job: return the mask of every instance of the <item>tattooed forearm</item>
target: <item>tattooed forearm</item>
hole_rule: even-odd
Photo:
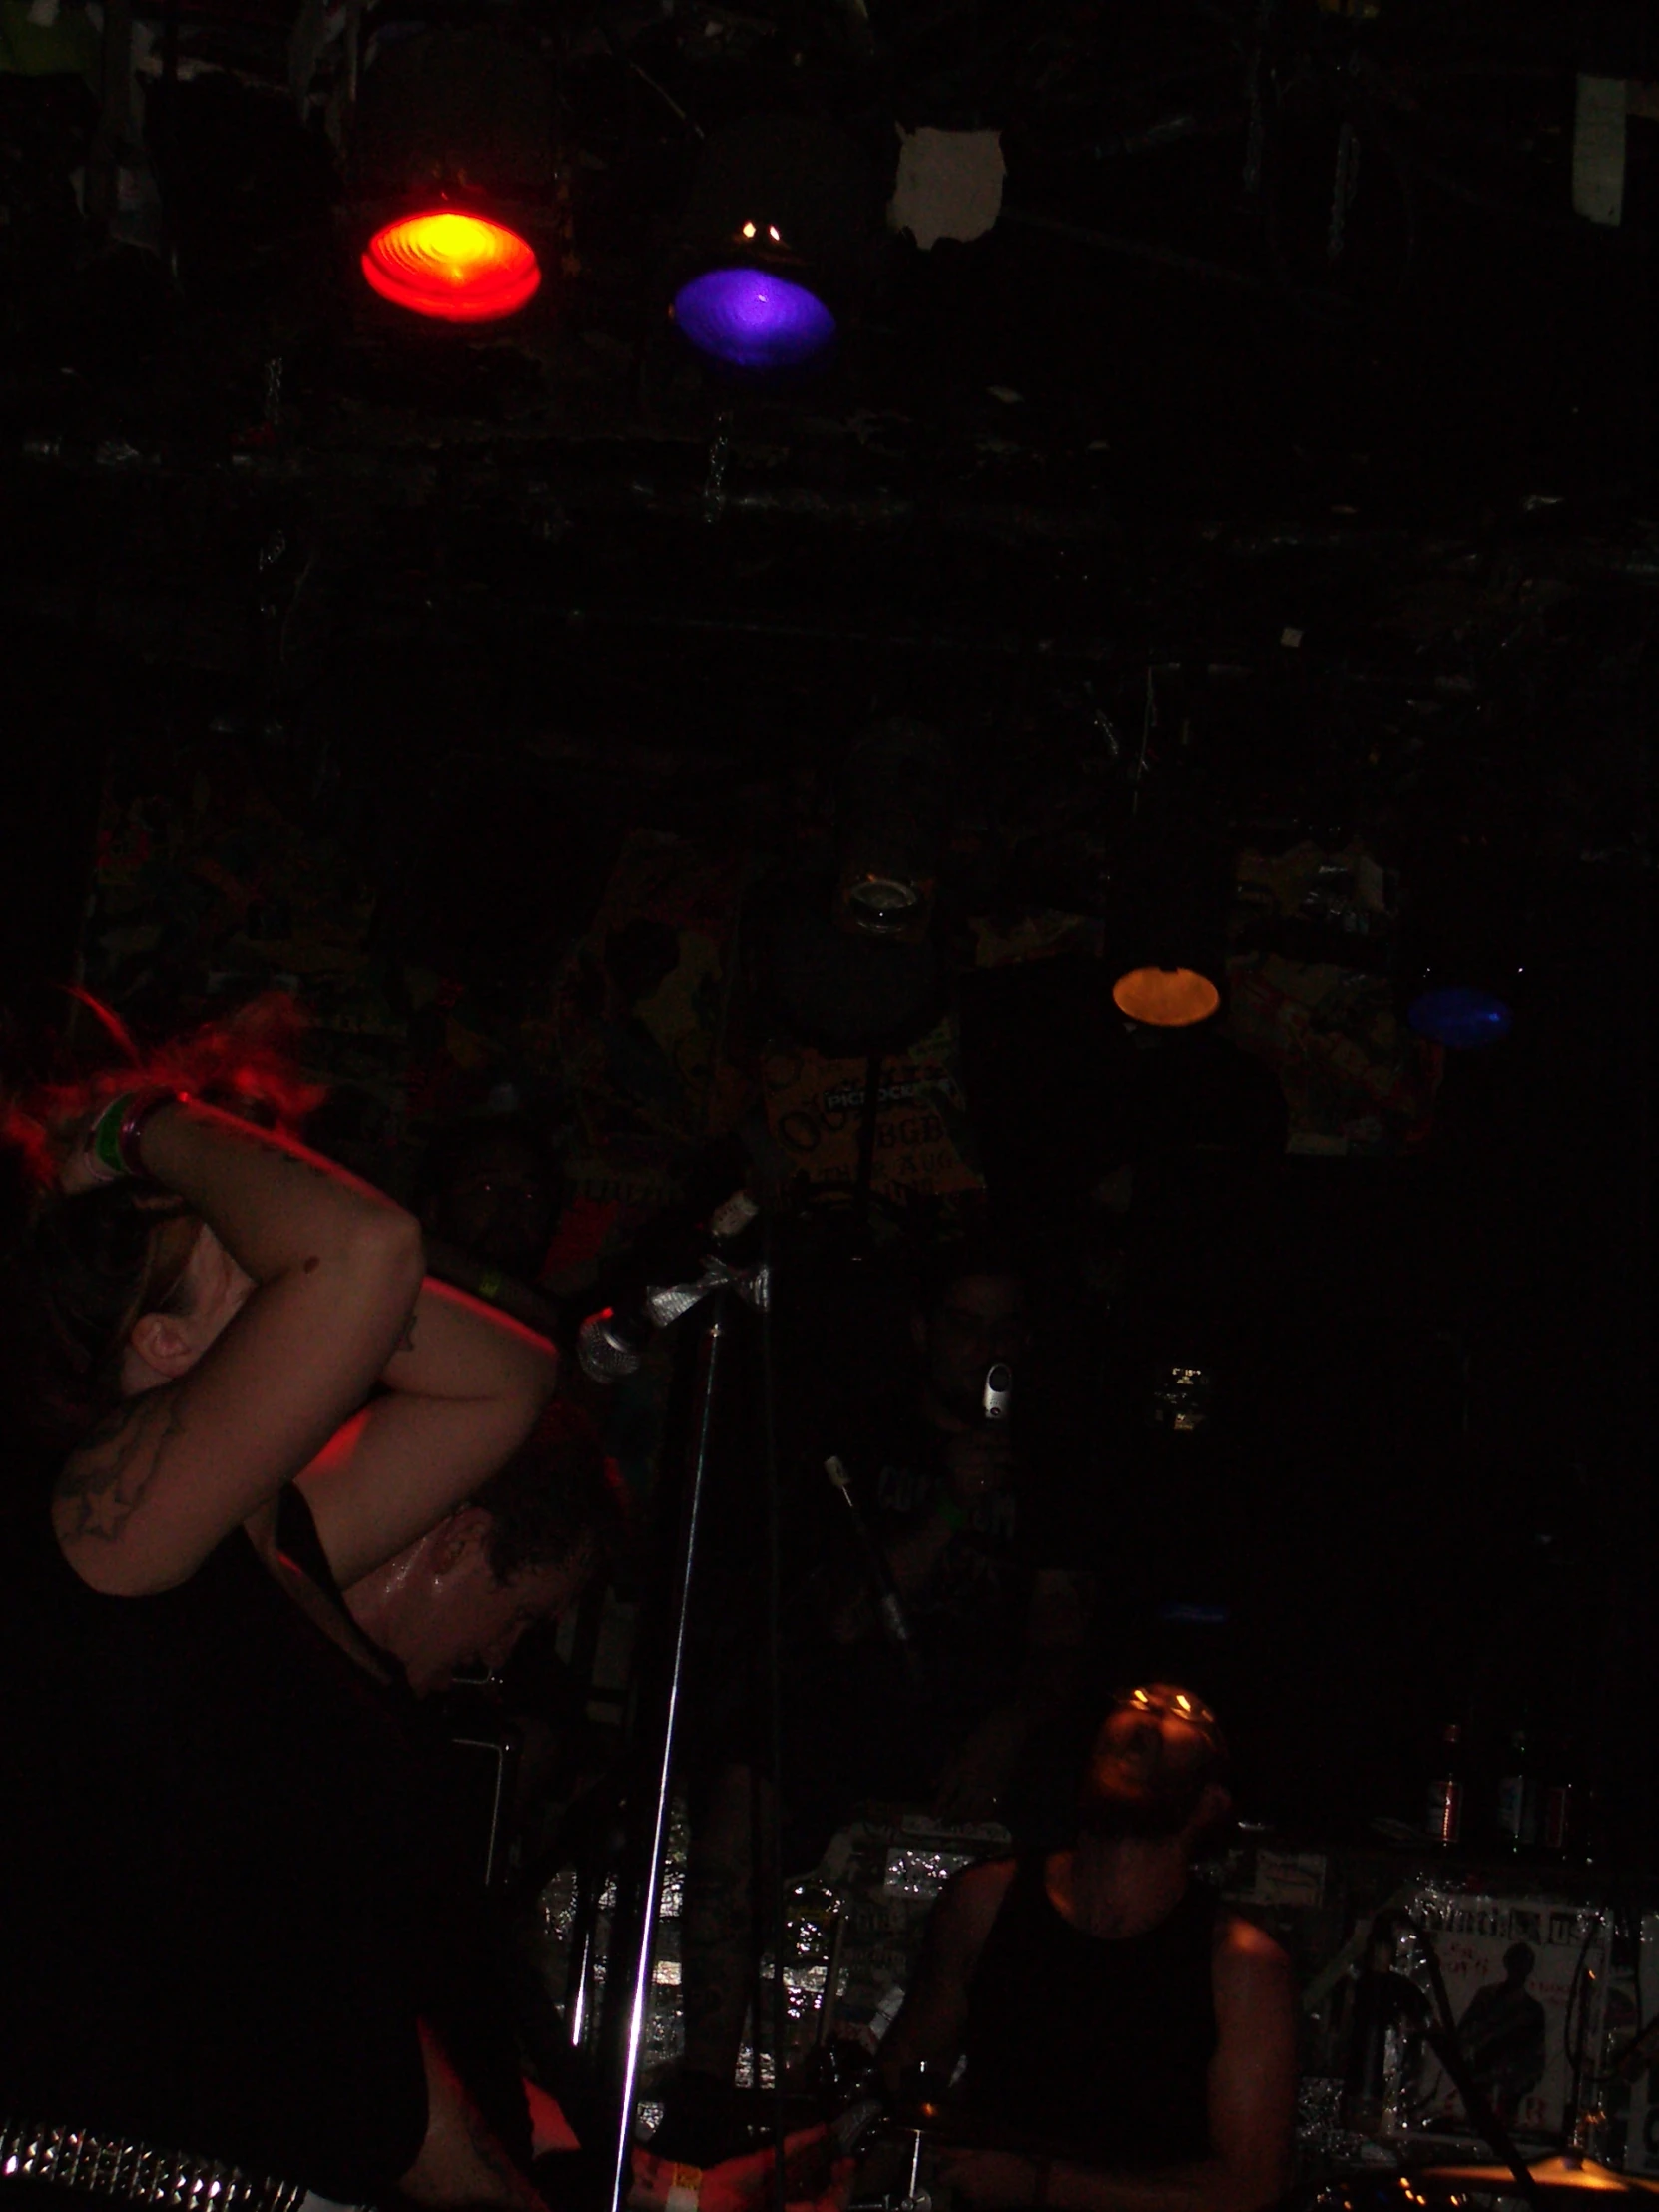
[[[55,1499],[69,1509],[60,1524],[64,1539],[95,1538],[112,1542],[118,1539],[161,1471],[171,1444],[185,1430],[183,1391],[173,1388],[146,1393],[127,1407],[68,1460],[54,1487]]]

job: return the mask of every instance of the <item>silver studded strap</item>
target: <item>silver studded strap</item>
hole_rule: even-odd
[[[255,2174],[219,2162],[166,2151],[149,2144],[73,2128],[0,2120],[0,2179],[30,2179],[70,2191],[175,2212],[296,2212],[308,2193],[305,2187]]]

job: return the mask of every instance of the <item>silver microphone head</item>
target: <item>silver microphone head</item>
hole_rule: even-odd
[[[582,1371],[590,1380],[599,1384],[613,1383],[637,1373],[642,1363],[642,1350],[637,1331],[606,1308],[589,1317],[581,1324],[577,1344],[578,1361]]]

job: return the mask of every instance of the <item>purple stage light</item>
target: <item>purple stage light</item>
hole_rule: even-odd
[[[835,334],[836,321],[827,306],[806,287],[760,269],[741,267],[712,270],[686,283],[675,296],[674,315],[687,340],[698,350],[732,366],[750,370],[784,370],[804,366],[828,349]]]

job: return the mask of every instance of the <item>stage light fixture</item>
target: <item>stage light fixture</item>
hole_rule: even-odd
[[[1499,1042],[1512,1028],[1513,1010],[1505,1000],[1492,991],[1468,985],[1430,987],[1412,999],[1407,1009],[1407,1022],[1414,1033],[1454,1051],[1477,1049]]]
[[[561,184],[551,75],[534,46],[493,27],[441,28],[417,31],[383,43],[365,74],[346,127],[346,193],[341,223],[361,284],[402,316],[432,324],[472,327],[516,316],[545,292],[545,277],[566,241],[566,202]]]
[[[1189,1029],[1212,1018],[1220,1009],[1225,968],[1225,919],[1228,881],[1227,852],[1221,843],[1185,824],[1134,824],[1116,857],[1106,939],[1113,1003],[1125,1018],[1148,1029]]]
[[[940,853],[950,810],[955,771],[951,753],[942,735],[929,725],[896,716],[869,728],[848,752],[838,795],[839,865],[832,912],[837,926],[849,933],[891,942],[920,943],[928,933],[936,895]]]
[[[538,259],[529,242],[507,226],[484,217],[452,209],[434,209],[397,219],[376,232],[362,256],[362,273],[371,287],[383,297],[415,313],[440,320],[475,323],[496,320],[517,312],[537,291],[542,280]]]
[[[1505,1040],[1526,1002],[1529,966],[1537,953],[1540,920],[1524,871],[1510,851],[1465,834],[1424,855],[1405,902],[1396,983],[1408,1027],[1415,1035],[1455,1053],[1478,1051]]]
[[[672,320],[687,343],[705,359],[738,376],[774,377],[815,368],[830,358],[861,288],[880,230],[881,202],[873,167],[843,134],[815,119],[754,116],[711,136],[704,149],[683,221],[670,290]]]
[[[1194,968],[1142,966],[1121,975],[1113,985],[1113,1002],[1126,1017],[1144,1025],[1163,1028],[1186,1027],[1209,1018],[1220,1006],[1220,993],[1216,984]]]

